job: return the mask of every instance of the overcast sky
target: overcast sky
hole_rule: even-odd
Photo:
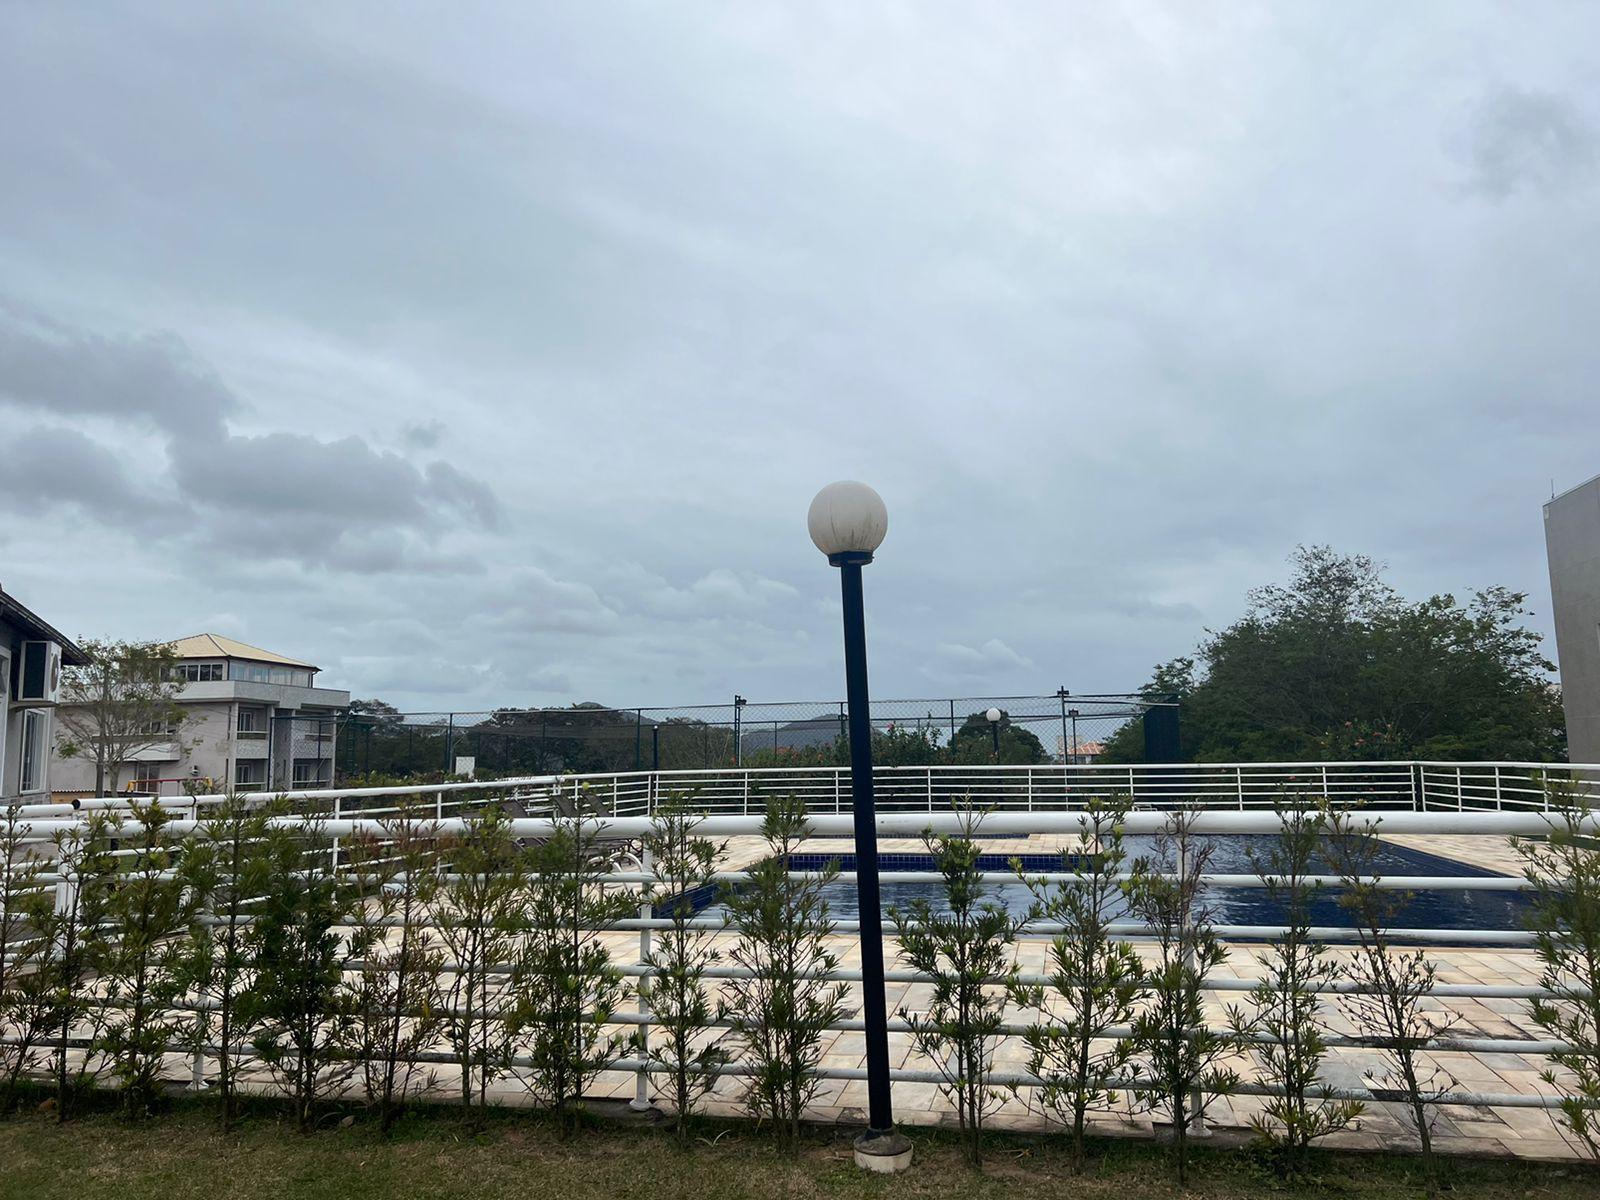
[[[1377,556],[1407,595],[1501,584],[1528,591],[1538,629],[1549,629],[1540,504],[1600,470],[1600,7],[1586,4],[724,4],[104,5],[0,2],[0,584],[70,633],[148,639],[215,631],[319,663],[325,682],[422,710],[597,700],[623,705],[842,695],[837,578],[806,538],[804,514],[817,487],[843,477],[877,486],[891,513],[888,539],[867,576],[873,689],[881,697],[1126,690],[1241,609],[1247,587],[1276,579],[1300,541]]]

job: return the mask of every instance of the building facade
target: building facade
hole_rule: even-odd
[[[1600,763],[1600,475],[1554,498],[1544,506],[1544,522],[1563,704],[1567,723],[1569,760],[1576,763]]]
[[[54,713],[64,666],[83,665],[84,655],[76,645],[0,588],[0,805],[9,801],[40,802],[47,799],[51,788],[51,749],[54,744]]]
[[[183,638],[171,644],[178,660],[174,669],[181,684],[176,699],[188,718],[170,731],[172,739],[130,753],[122,774],[121,790],[155,794],[180,794],[190,787],[206,792],[229,790],[256,791],[332,786],[339,719],[350,703],[350,692],[318,686],[316,666],[212,633]],[[95,765],[79,756],[66,758],[56,755],[54,790],[67,793],[92,792]]]

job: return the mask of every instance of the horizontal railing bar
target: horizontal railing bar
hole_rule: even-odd
[[[1567,827],[1559,813],[1519,812],[1424,812],[1356,810],[1346,813],[1352,831],[1368,834],[1467,834],[1505,836],[1545,835]],[[879,812],[875,823],[880,834],[915,836],[927,832],[994,834],[1073,833],[1092,832],[1095,815],[1085,810],[1035,810],[1031,812],[986,811],[975,820],[961,812]],[[1243,811],[1189,810],[1191,832],[1200,835],[1278,832],[1285,816],[1275,811]],[[384,836],[392,833],[392,824],[363,818],[288,815],[269,818],[274,828],[305,829],[329,837]],[[584,816],[584,827],[596,835],[635,839],[653,831],[652,817]],[[763,819],[757,816],[708,815],[696,821],[696,831],[709,836],[759,834]],[[414,836],[453,836],[472,830],[477,823],[471,818],[447,817],[442,820],[419,817],[409,830]],[[853,835],[853,818],[845,814],[816,814],[807,818],[809,837],[847,837]],[[1125,833],[1140,834],[1162,832],[1171,814],[1136,808],[1118,822]],[[507,818],[506,831],[514,837],[548,837],[566,818]],[[80,822],[48,819],[30,823],[37,832],[80,829]],[[205,823],[181,818],[166,823],[165,828],[174,835],[189,834]],[[1600,811],[1575,818],[1578,830],[1600,835]],[[124,822],[117,831],[136,832],[138,823]]]

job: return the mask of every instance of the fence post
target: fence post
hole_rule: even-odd
[[[628,1104],[631,1111],[642,1112],[650,1109],[649,1084],[647,1065],[650,1025],[646,1022],[640,1024],[638,1052],[642,1063],[636,1070],[635,1094]],[[652,931],[648,926],[640,930],[639,943],[639,960],[641,966],[647,966],[652,948]],[[650,987],[653,977],[646,975],[641,977],[639,992],[640,1012],[646,1016],[650,1015]],[[648,901],[648,883],[642,891],[642,902],[638,911],[641,919],[648,920],[653,917],[653,907]],[[653,870],[653,856],[647,847],[641,853],[640,860],[643,873],[648,874]]]
[[[1188,1135],[1195,1137],[1207,1137],[1210,1133],[1203,1115],[1201,1091],[1197,1087],[1190,1095],[1190,1106],[1191,1116],[1188,1126]],[[1192,940],[1192,914],[1186,910],[1184,917],[1184,935],[1185,941],[1184,964],[1186,970],[1193,972],[1196,966]],[[1189,866],[1188,833],[1178,837],[1177,869],[1180,885],[1186,879]],[[1183,814],[1175,819],[1182,821],[1188,819]]]

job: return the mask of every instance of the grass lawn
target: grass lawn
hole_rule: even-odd
[[[140,1126],[100,1113],[60,1126],[50,1116],[30,1114],[0,1121],[0,1197],[138,1200],[356,1198],[415,1200],[450,1197],[636,1198],[642,1200],[839,1197],[970,1198],[1153,1198],[1182,1195],[1233,1200],[1301,1195],[1358,1199],[1421,1196],[1421,1173],[1406,1155],[1328,1154],[1307,1183],[1283,1185],[1248,1151],[1198,1151],[1187,1194],[1177,1191],[1163,1149],[1140,1142],[1101,1142],[1084,1175],[1074,1177],[1055,1138],[996,1137],[983,1174],[968,1170],[948,1137],[915,1129],[917,1162],[908,1174],[890,1180],[865,1176],[853,1167],[846,1132],[819,1131],[797,1161],[780,1156],[751,1125],[712,1125],[691,1153],[681,1153],[662,1131],[603,1126],[563,1141],[552,1127],[525,1115],[495,1114],[478,1133],[467,1130],[452,1111],[411,1116],[387,1139],[367,1120],[302,1139],[271,1109],[250,1116],[228,1137],[215,1131],[212,1108],[191,1102]],[[1474,1200],[1591,1200],[1600,1195],[1600,1172],[1591,1167],[1457,1160],[1448,1165],[1451,1193]]]

